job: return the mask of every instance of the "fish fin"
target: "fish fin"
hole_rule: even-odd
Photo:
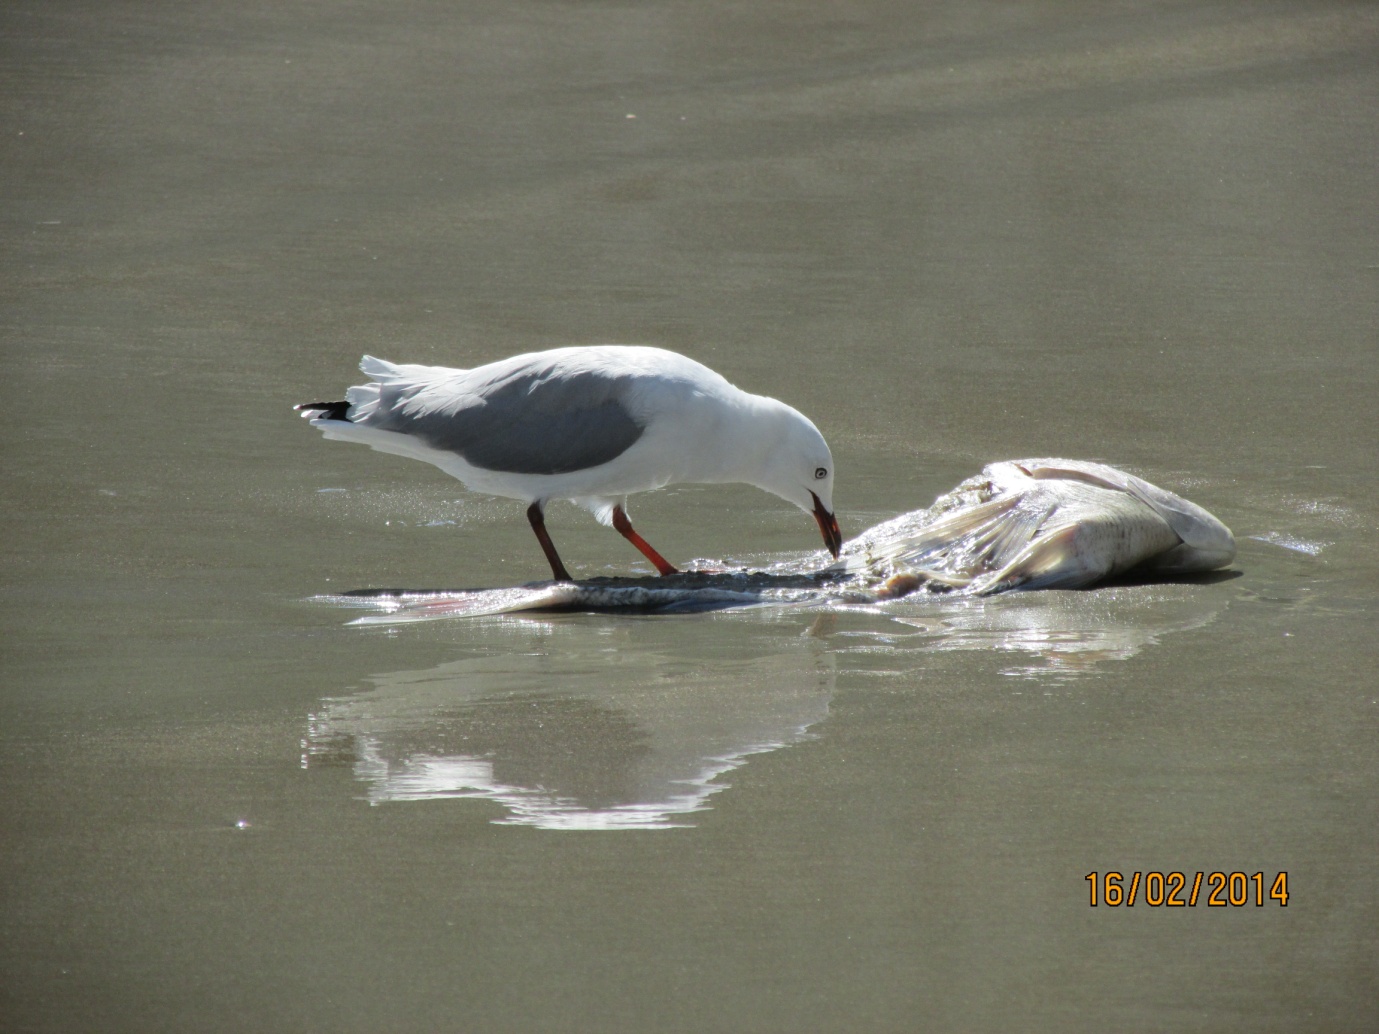
[[[1037,538],[1025,545],[1014,558],[999,569],[974,580],[968,588],[975,594],[986,595],[1016,588],[1032,589],[1073,588],[1088,585],[1105,577],[1108,571],[1100,566],[1090,567],[1079,559],[1077,544],[1079,525],[1071,524],[1049,534]]]
[[[1017,492],[952,512],[926,528],[917,539],[909,539],[885,555],[884,559],[921,570],[932,579],[951,585],[961,586],[1005,566],[1033,541],[1057,508],[1046,505],[1032,505],[1026,494]]]

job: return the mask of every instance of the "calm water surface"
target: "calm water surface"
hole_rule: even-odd
[[[1345,3],[910,5],[424,3],[20,3],[5,7],[0,75],[0,335],[7,376],[0,584],[0,1026],[7,1030],[1370,1030],[1379,1024],[1379,719],[1374,398],[1379,379],[1379,15]],[[367,586],[502,586],[542,578],[544,563],[517,504],[473,496],[432,468],[320,440],[289,409],[352,384],[359,355],[464,366],[535,348],[606,340],[675,348],[811,414],[835,449],[844,534],[924,504],[992,459],[1057,454],[1118,464],[1209,507],[1241,540],[1233,575],[1204,581],[877,608],[657,617],[554,615],[362,629],[312,596]],[[756,563],[816,546],[810,519],[751,488],[685,487],[635,499],[636,525],[671,559]],[[1288,872],[1288,906],[1089,908],[1086,874],[1110,871]],[[579,510],[555,505],[549,521],[568,565],[584,576],[645,570],[635,551]]]

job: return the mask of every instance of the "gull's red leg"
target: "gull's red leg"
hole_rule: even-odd
[[[613,509],[613,527],[639,550],[657,569],[660,575],[664,576],[677,573],[677,569],[668,562],[633,529],[628,518],[620,505],[615,505]]]
[[[531,503],[527,511],[528,520],[540,543],[553,572],[553,577],[558,581],[573,581],[563,564],[545,527],[542,507],[540,501]]]

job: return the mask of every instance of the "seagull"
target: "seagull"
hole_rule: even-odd
[[[379,451],[430,462],[475,491],[528,503],[527,516],[557,581],[572,581],[545,527],[544,510],[550,499],[568,499],[584,507],[631,542],[665,576],[678,571],[633,529],[627,515],[627,496],[677,483],[749,483],[794,504],[814,516],[829,552],[836,560],[843,542],[832,506],[834,463],[825,439],[808,417],[777,399],[746,393],[706,366],[674,352],[647,346],[598,345],[568,347],[519,355],[469,370],[395,363],[365,355],[359,367],[372,381],[349,388],[343,401],[306,403],[293,407],[328,439],[361,443]]]

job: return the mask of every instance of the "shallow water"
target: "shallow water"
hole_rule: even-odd
[[[4,10],[0,340],[10,382],[3,445],[0,731],[0,1025],[9,1030],[843,1030],[1372,1029],[1379,1020],[1379,723],[1374,624],[1379,585],[1375,480],[1379,21],[1366,5],[834,5],[812,8],[407,3],[187,5],[141,0],[122,5],[14,3]],[[353,383],[359,354],[464,366],[541,346],[638,341],[678,349],[811,415],[834,447],[844,535],[917,507],[995,458],[1058,454],[1115,463],[1208,507],[1237,533],[1235,578],[873,608],[639,616],[576,613],[364,629],[311,597],[371,586],[510,586],[543,577],[544,562],[517,504],[471,496],[432,468],[320,440],[289,409]],[[634,499],[635,524],[669,559],[753,566],[817,545],[810,518],[751,488],[685,487]],[[1088,907],[1088,872],[1289,872],[1288,907]],[[549,526],[576,577],[648,572],[635,550],[578,510],[555,505]]]

